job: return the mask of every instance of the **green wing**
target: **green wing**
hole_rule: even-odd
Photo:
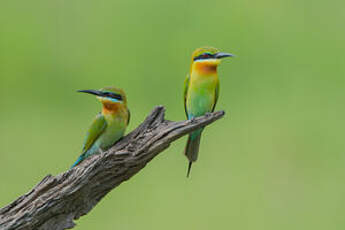
[[[130,121],[131,115],[130,111],[131,110],[127,109],[128,113],[127,124],[128,127]]]
[[[86,135],[82,151],[83,153],[89,150],[97,139],[104,131],[107,125],[106,121],[103,115],[102,114],[98,114],[92,123]]]
[[[188,114],[186,104],[187,93],[188,91],[190,79],[189,75],[187,75],[184,82],[184,104],[185,112],[188,119]]]
[[[215,91],[215,101],[212,109],[212,113],[214,111],[218,100],[219,92],[219,81],[217,81],[217,83]]]

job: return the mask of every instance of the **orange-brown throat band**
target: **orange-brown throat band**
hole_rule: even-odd
[[[216,63],[200,62],[196,62],[193,64],[194,66],[193,70],[196,71],[202,75],[209,75],[217,73],[217,69],[218,65]]]
[[[105,114],[110,114],[117,113],[123,106],[123,104],[121,103],[104,102],[102,102],[103,106],[102,113]]]

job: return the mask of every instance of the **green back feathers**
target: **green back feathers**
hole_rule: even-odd
[[[188,119],[189,117],[187,109],[186,101],[187,99],[187,95],[189,87],[190,78],[189,75],[187,75],[184,82],[184,103],[185,113]]]
[[[106,121],[104,117],[100,112],[93,121],[87,132],[82,150],[82,154],[83,153],[89,150],[97,139],[104,131],[106,129],[107,125]]]

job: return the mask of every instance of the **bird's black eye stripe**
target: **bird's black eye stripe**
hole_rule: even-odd
[[[215,56],[209,53],[204,53],[194,58],[194,62],[196,60],[207,59],[212,58]]]
[[[112,97],[118,100],[122,101],[123,100],[121,95],[117,94],[113,94]]]
[[[104,92],[104,96],[112,98],[119,100],[123,100],[122,96],[119,94],[108,92]]]

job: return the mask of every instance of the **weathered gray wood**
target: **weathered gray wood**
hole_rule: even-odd
[[[191,121],[182,121],[178,122],[168,121],[164,119],[164,107],[160,106],[155,108],[152,112],[141,125],[117,143],[105,153],[88,158],[76,167],[64,173],[54,176],[48,175],[29,192],[0,210],[0,229],[13,230],[56,230],[69,229],[74,227],[74,220],[87,213],[109,192],[117,186],[130,178],[140,170],[153,158],[169,146],[171,142],[196,129],[207,125],[222,117],[225,113],[221,111],[213,113],[195,119]]]

